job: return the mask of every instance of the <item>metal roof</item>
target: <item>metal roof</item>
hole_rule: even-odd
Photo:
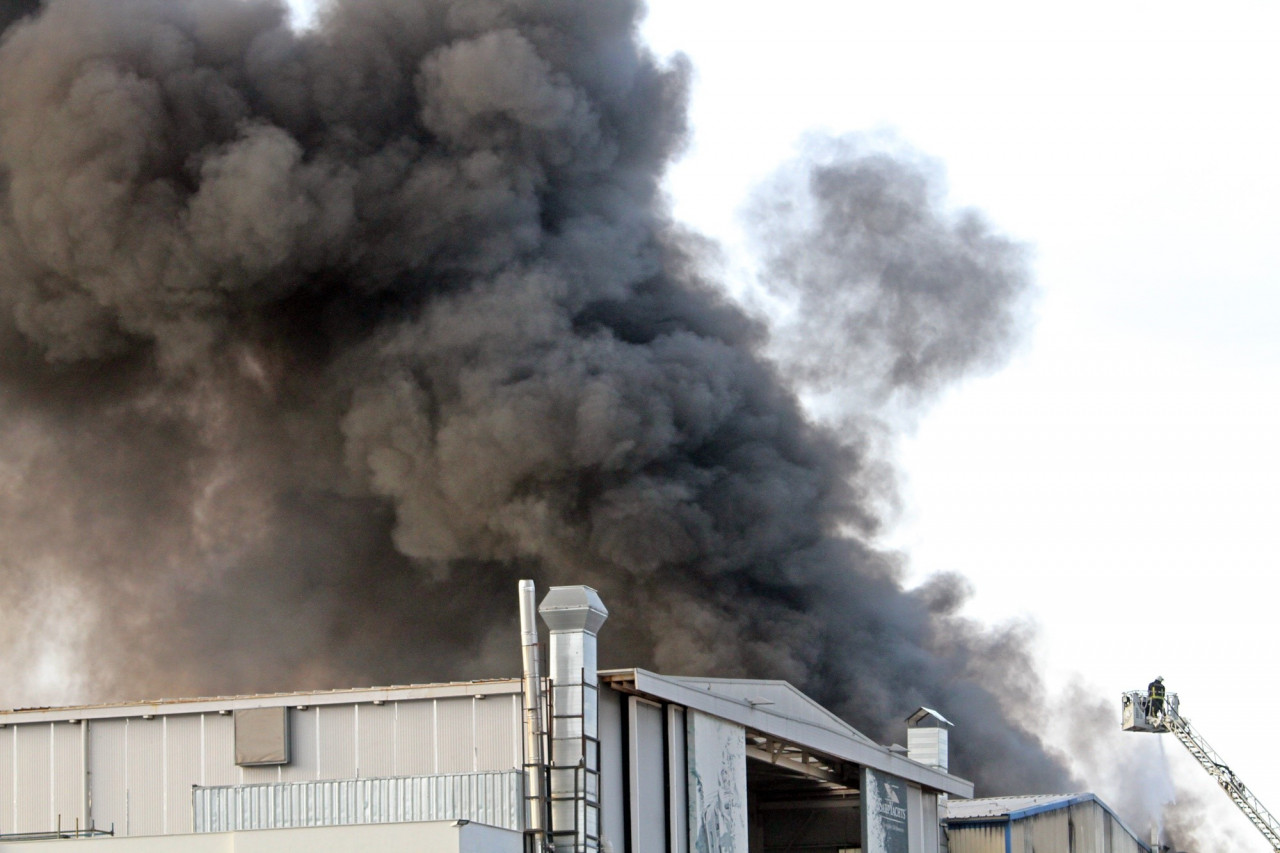
[[[601,680],[619,689],[698,710],[744,726],[750,730],[789,742],[843,761],[875,769],[919,784],[926,788],[964,797],[972,795],[972,782],[909,759],[885,746],[878,745],[792,686],[783,681],[756,681],[745,679],[713,679],[665,676],[639,669],[600,671]]]
[[[818,704],[788,682],[779,680],[700,678],[680,676],[666,676],[671,681],[734,701],[743,701],[752,706],[762,708],[773,714],[804,720],[814,725],[844,734],[870,744],[875,743],[832,712]]]
[[[664,676],[641,669],[600,671],[601,680],[623,689],[688,706],[739,724],[757,732],[825,753],[831,757],[876,769],[958,797],[972,796],[973,783],[912,760],[873,741],[785,681]],[[0,710],[0,725],[59,721],[223,712],[259,707],[333,705],[457,697],[514,694],[522,691],[519,677],[444,683],[259,694]]]
[[[1044,811],[1054,810],[1091,799],[1097,799],[1094,794],[1086,793],[1038,795],[1023,795],[970,799],[952,799],[947,802],[947,818],[959,820],[974,818],[1006,817],[1013,819]]]
[[[1104,802],[1092,793],[1048,795],[1024,795],[969,799],[949,799],[946,805],[946,820],[949,825],[962,826],[969,822],[978,823],[997,821],[1011,822],[1046,812],[1054,811],[1087,802],[1095,802],[1104,811],[1145,850],[1150,851],[1150,847]]]
[[[78,719],[96,719],[156,715],[203,713],[263,707],[328,705],[392,701],[517,693],[522,689],[518,677],[460,682],[326,690],[179,699],[166,699],[87,705],[25,708],[0,711],[0,725]]]

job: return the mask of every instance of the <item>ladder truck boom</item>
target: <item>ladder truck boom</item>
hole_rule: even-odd
[[[1132,691],[1122,694],[1122,730],[1155,733],[1172,733],[1178,739],[1262,834],[1276,851],[1280,853],[1280,822],[1264,807],[1205,740],[1180,713],[1177,694],[1163,692],[1162,678],[1157,680],[1148,691]]]

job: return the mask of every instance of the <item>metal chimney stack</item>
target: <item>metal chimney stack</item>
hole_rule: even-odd
[[[539,644],[536,620],[535,588],[533,580],[520,580],[519,585],[519,606],[523,670],[523,688],[526,797],[526,832],[533,837],[533,849],[541,853],[545,848],[548,813],[546,762],[544,754],[544,741],[546,733],[543,716],[543,690]]]
[[[549,629],[551,742],[549,776],[551,825],[548,835],[554,850],[576,853],[600,850],[597,633],[609,614],[595,589],[584,586],[551,587],[538,610]]]

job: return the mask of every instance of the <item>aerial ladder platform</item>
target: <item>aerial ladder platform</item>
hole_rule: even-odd
[[[1257,799],[1205,740],[1180,713],[1177,693],[1164,693],[1162,679],[1157,679],[1162,684],[1158,690],[1132,691],[1122,694],[1122,731],[1174,734],[1267,840],[1275,851],[1280,852],[1280,822]]]

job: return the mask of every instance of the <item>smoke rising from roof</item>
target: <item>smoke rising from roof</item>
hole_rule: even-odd
[[[988,792],[1072,789],[1061,761],[1011,721],[1042,692],[1020,627],[991,632],[957,615],[967,590],[954,576],[905,591],[900,560],[873,544],[892,481],[875,439],[889,407],[914,406],[956,378],[996,363],[1009,347],[1028,285],[1020,251],[971,215],[946,213],[935,178],[917,163],[836,142],[785,169],[755,208],[772,299],[792,308],[772,326],[729,302],[700,265],[700,241],[671,222],[658,183],[684,142],[688,67],[655,60],[637,40],[638,4],[629,0],[355,0],[330,7],[314,31],[292,32],[282,4],[260,0],[51,0],[39,15],[9,27],[0,50],[0,569],[10,647],[76,661],[77,689],[127,697],[414,681],[515,672],[514,579],[595,585],[612,608],[603,662],[682,672],[788,678],[882,742],[901,738],[901,718],[919,703],[939,707],[960,726],[952,766]],[[810,419],[796,395],[842,392],[837,430]],[[32,673],[11,673],[8,696],[32,690]],[[48,619],[52,601],[75,620]]]

